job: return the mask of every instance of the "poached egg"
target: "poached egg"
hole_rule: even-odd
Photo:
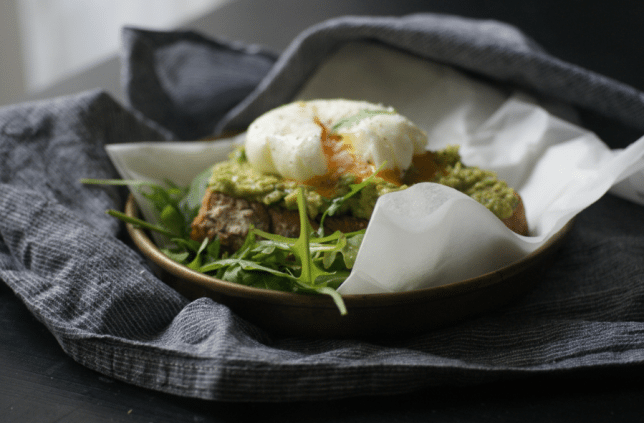
[[[297,101],[274,109],[257,118],[249,127],[246,135],[245,148],[248,161],[256,170],[317,187],[332,186],[343,174],[351,173],[360,181],[380,169],[378,176],[400,185],[402,176],[412,163],[413,158],[426,152],[427,134],[392,108],[368,102],[340,99]]]

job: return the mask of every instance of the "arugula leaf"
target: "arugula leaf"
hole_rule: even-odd
[[[189,263],[186,266],[194,270],[198,270],[201,267],[203,259],[201,255],[202,253],[206,248],[209,242],[209,240],[206,236],[201,244],[195,255],[194,259]]]
[[[157,225],[151,224],[141,219],[131,217],[119,211],[113,210],[107,210],[106,213],[111,216],[118,218],[126,223],[129,223],[135,226],[140,227],[144,229],[154,231],[166,236],[170,238],[178,236],[177,234],[169,230],[164,227]]]
[[[171,231],[178,234],[182,234],[186,231],[185,226],[186,224],[184,216],[181,214],[177,208],[170,204],[168,204],[161,210],[159,218],[162,224]]]
[[[351,267],[339,265],[335,257],[331,267],[325,265],[325,257],[329,254],[341,255],[346,258],[342,262],[351,264],[352,248],[359,247],[362,231],[346,234],[340,232],[324,237],[316,237],[308,219],[306,201],[303,187],[298,188],[297,199],[300,222],[300,237],[290,238],[264,232],[254,228],[250,229],[242,247],[231,255],[221,251],[219,239],[205,240],[201,243],[190,239],[190,223],[196,214],[207,185],[207,172],[203,172],[186,190],[169,183],[167,188],[151,183],[142,181],[108,180],[83,180],[84,183],[139,186],[147,188],[145,196],[160,213],[160,223],[155,225],[115,210],[107,210],[109,215],[141,228],[163,234],[172,241],[174,247],[161,250],[170,258],[199,272],[213,274],[218,278],[250,286],[284,291],[330,295],[342,315],[346,314],[347,310],[342,297],[335,290],[349,275]]]
[[[220,269],[224,269],[228,267],[236,265],[245,270],[260,270],[278,276],[285,277],[291,279],[297,279],[289,273],[278,270],[268,266],[265,266],[254,261],[237,258],[229,258],[227,259],[221,259],[201,267],[198,270],[203,273],[208,273]]]
[[[348,269],[352,269],[355,263],[358,253],[361,244],[364,237],[364,233],[347,238],[346,244],[342,247],[341,251],[343,258],[345,267]]]
[[[191,222],[197,214],[209,183],[210,177],[212,173],[212,166],[199,174],[192,180],[190,185],[187,190],[185,195],[178,203],[178,208],[189,220]]]
[[[209,257],[212,259],[217,260],[220,256],[221,249],[221,245],[219,239],[215,238],[206,246],[207,257]]]
[[[185,250],[194,254],[196,254],[201,246],[202,245],[198,242],[188,238],[172,238],[171,240],[177,247]]]
[[[79,180],[83,184],[107,185],[120,186],[159,186],[156,184],[148,181],[136,180],[109,179],[99,179],[87,178],[83,178]]]
[[[175,251],[171,249],[167,248],[162,248],[161,251],[167,256],[173,260],[179,263],[185,263],[188,258],[190,254],[189,252],[184,250],[182,251]]]
[[[378,169],[368,177],[358,184],[349,184],[349,192],[342,197],[334,198],[331,202],[330,206],[324,212],[321,217],[318,231],[318,235],[322,236],[324,232],[324,222],[327,216],[327,215],[332,216],[338,211],[347,200],[359,192],[372,182],[379,172],[383,169],[387,162],[385,160]]]
[[[300,260],[302,267],[302,271],[298,281],[309,286],[313,286],[318,276],[328,275],[328,273],[316,266],[311,257],[309,238],[312,231],[306,211],[306,201],[304,197],[304,190],[299,186],[297,199],[300,221],[300,235],[297,241],[291,247],[292,252]]]
[[[185,236],[189,234],[189,226],[193,219],[183,211],[179,204],[186,195],[189,190],[180,188],[170,180],[164,181],[168,188],[165,188],[155,183],[147,181],[133,180],[97,179],[87,179],[80,179],[80,183],[87,184],[112,185],[121,186],[129,186],[147,188],[147,192],[142,189],[138,190],[152,205],[159,214],[160,224],[167,230],[175,234],[174,236]]]

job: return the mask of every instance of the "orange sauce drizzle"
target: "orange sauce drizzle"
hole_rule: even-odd
[[[404,181],[408,186],[416,183],[431,181],[440,169],[436,161],[434,152],[426,151],[425,153],[414,155],[412,159],[412,166],[405,176]]]
[[[357,184],[373,174],[375,170],[375,166],[362,160],[354,154],[353,148],[350,142],[346,142],[340,134],[332,133],[317,117],[314,122],[322,128],[321,141],[323,153],[326,159],[327,165],[327,172],[323,175],[317,175],[305,181],[305,184],[314,187],[319,194],[327,198],[334,198],[337,185],[341,176],[347,173],[355,175]],[[392,183],[398,185],[402,185],[401,172],[397,169],[383,169],[376,175]]]

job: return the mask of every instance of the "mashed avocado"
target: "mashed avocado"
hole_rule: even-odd
[[[210,189],[232,196],[260,202],[267,205],[276,205],[297,210],[296,198],[297,182],[274,175],[262,173],[255,170],[246,159],[244,149],[240,148],[231,153],[230,160],[214,165],[209,184]],[[458,146],[450,146],[435,153],[436,160],[443,170],[438,172],[432,181],[454,188],[468,195],[488,208],[499,218],[504,219],[511,216],[518,201],[514,195],[514,191],[503,182],[497,179],[494,172],[482,170],[475,167],[466,167],[460,161]],[[375,176],[372,183],[345,202],[339,213],[348,212],[354,216],[369,219],[378,197],[386,193],[404,189],[406,185],[398,186]],[[312,189],[306,191],[309,216],[313,218],[327,209],[331,201]],[[354,183],[353,176],[347,175],[340,179],[336,192],[338,197],[348,193],[350,184]]]
[[[504,181],[498,179],[495,172],[481,169],[477,167],[467,167],[460,162],[459,146],[449,146],[436,152],[437,158],[444,167],[444,172],[439,173],[432,182],[439,183],[453,188],[464,193],[485,206],[501,219],[509,218],[518,204],[518,200],[513,191]]]

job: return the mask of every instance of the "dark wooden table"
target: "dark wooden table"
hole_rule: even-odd
[[[6,285],[0,282],[0,422],[70,423],[75,422],[235,422],[239,421],[378,422],[442,421],[446,422],[565,421],[644,421],[644,368],[610,369],[525,378],[472,387],[430,388],[407,395],[357,398],[326,402],[283,404],[235,404],[194,400],[153,392],[113,380],[81,366],[65,355],[49,331],[34,318]],[[642,53],[644,2],[587,0],[496,2],[480,0],[462,1],[360,1],[236,0],[187,26],[207,34],[265,45],[279,52],[301,30],[324,19],[347,14],[394,15],[425,11],[501,20],[517,25],[552,53],[566,60],[594,70],[644,90],[644,57]],[[44,97],[102,86],[118,96],[118,62],[115,57],[69,81],[64,81],[39,96]],[[597,129],[606,131],[604,136],[628,142],[640,135],[635,131],[614,131],[600,124]]]

